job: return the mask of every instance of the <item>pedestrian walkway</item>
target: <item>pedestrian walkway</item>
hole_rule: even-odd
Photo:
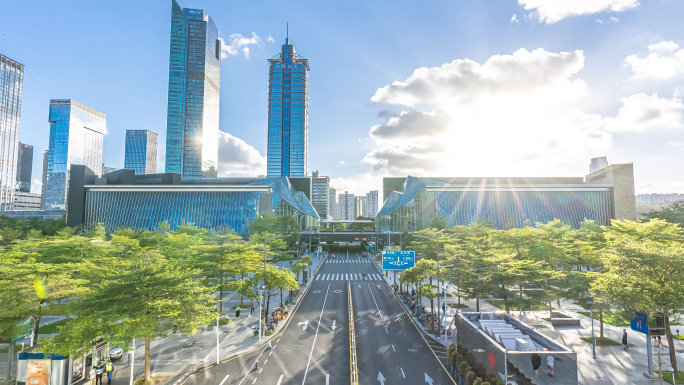
[[[335,263],[340,264],[347,263],[373,263],[369,259],[365,259],[355,258],[346,259],[342,258],[344,259],[334,259],[326,260],[326,263]]]
[[[362,274],[317,274],[315,278],[317,282],[318,281],[380,281],[384,278],[379,274],[366,274],[365,278]]]

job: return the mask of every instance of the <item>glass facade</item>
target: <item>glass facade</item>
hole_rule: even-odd
[[[32,166],[33,158],[33,146],[19,143],[19,148],[17,172],[17,190],[26,193],[31,193]]]
[[[182,8],[173,0],[171,25],[167,125],[166,161],[165,168],[166,172],[195,177],[213,177],[217,175],[218,154],[220,68],[221,43],[218,37],[218,30],[212,19],[202,10]]]
[[[156,173],[157,167],[157,158],[158,138],[157,134],[148,130],[126,130],[124,169],[134,170],[136,174],[152,174]]]
[[[106,132],[106,115],[70,99],[62,100],[55,99],[50,101],[49,119],[50,129],[45,195],[45,210],[65,210],[70,168],[72,164],[84,165],[97,173],[102,169],[103,136]]]
[[[19,147],[19,135],[23,87],[24,65],[0,54],[0,210],[10,210],[13,204],[17,175],[17,163]]]
[[[445,217],[450,227],[457,225],[468,225],[477,221],[491,221],[496,229],[518,228],[552,221],[558,219],[576,228],[586,219],[594,220],[600,225],[609,225],[614,215],[613,188],[606,186],[569,184],[565,185],[552,184],[526,185],[454,185],[426,178],[407,177],[403,192],[392,191],[378,214],[379,231],[410,232],[417,231],[423,228],[437,216]]]
[[[298,56],[293,45],[289,44],[287,37],[280,54],[269,60],[270,71],[269,76],[267,171],[267,176],[306,176],[308,171],[308,78],[309,64],[308,60]]]

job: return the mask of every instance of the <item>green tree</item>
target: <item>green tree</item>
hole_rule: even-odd
[[[671,318],[682,314],[684,309],[684,248],[681,229],[678,224],[669,223],[661,219],[652,219],[643,223],[617,220],[613,221],[611,226],[604,228],[608,246],[603,254],[605,270],[592,284],[592,290],[599,294],[600,299],[620,305],[626,311],[642,311],[654,316],[660,313],[664,316],[666,333],[672,367],[678,372],[673,338],[669,327]]]
[[[649,212],[642,215],[643,219],[642,221],[649,221],[653,219],[661,219],[666,221],[670,223],[677,224],[682,228],[684,228],[684,201],[674,202],[671,206],[666,207],[656,210],[652,210]]]

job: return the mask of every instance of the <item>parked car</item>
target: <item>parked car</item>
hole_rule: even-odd
[[[115,348],[110,349],[109,356],[110,356],[110,360],[113,361],[120,359],[123,357],[123,349],[117,347]]]
[[[362,257],[368,257],[369,253],[367,251],[363,251],[362,253]]]

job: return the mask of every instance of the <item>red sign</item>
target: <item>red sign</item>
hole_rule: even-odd
[[[359,239],[360,238],[356,238],[354,239],[358,241]]]
[[[495,358],[493,354],[491,353],[489,353],[489,361],[492,369],[493,368],[495,367]]]
[[[363,241],[366,241],[368,239],[366,238],[362,238]]]

